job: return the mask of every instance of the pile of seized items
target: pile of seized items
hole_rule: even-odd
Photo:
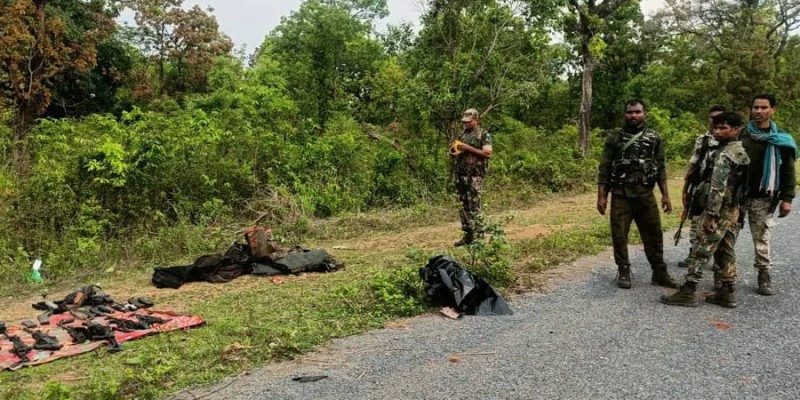
[[[0,370],[15,370],[28,365],[36,365],[62,358],[91,351],[106,344],[110,353],[123,350],[119,343],[156,333],[199,326],[205,322],[198,317],[180,315],[166,311],[156,311],[149,309],[155,304],[147,297],[132,297],[125,303],[117,302],[97,286],[87,286],[68,295],[60,301],[45,301],[33,304],[33,308],[42,312],[37,318],[23,321],[18,325],[9,326],[0,320]]]
[[[151,282],[158,288],[166,288],[177,289],[186,283],[201,281],[216,283],[226,283],[241,276],[250,274],[265,276],[296,274],[310,272],[332,272],[341,269],[345,266],[336,260],[323,249],[309,250],[296,246],[290,249],[284,249],[274,240],[271,231],[262,226],[255,225],[244,230],[245,243],[235,243],[223,254],[204,255],[196,259],[193,264],[155,268]]]

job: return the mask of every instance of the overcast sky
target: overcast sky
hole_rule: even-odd
[[[246,45],[248,52],[260,45],[264,38],[280,21],[281,17],[287,16],[301,4],[302,0],[240,0],[236,1],[224,0],[186,0],[184,6],[190,7],[196,4],[205,7],[210,6],[215,9],[215,14],[223,31],[233,39],[237,48],[244,44]],[[387,24],[396,24],[402,22],[409,22],[416,25],[422,9],[421,0],[388,0],[390,16],[379,24],[379,29]],[[645,15],[649,15],[663,5],[664,0],[642,0],[641,2]]]

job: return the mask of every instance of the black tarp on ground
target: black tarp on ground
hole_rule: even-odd
[[[452,307],[463,313],[471,315],[509,315],[513,314],[508,304],[498,292],[482,278],[475,276],[470,272],[462,268],[458,263],[447,256],[441,255],[430,259],[427,265],[419,270],[420,276],[424,283],[427,296],[439,304]]]

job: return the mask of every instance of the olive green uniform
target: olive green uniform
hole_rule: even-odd
[[[598,184],[606,187],[612,193],[610,218],[615,262],[619,268],[630,266],[628,251],[628,240],[631,222],[635,222],[639,231],[648,261],[653,269],[667,269],[663,257],[663,236],[659,207],[653,192],[656,183],[665,183],[667,178],[663,142],[661,137],[654,129],[644,128],[639,132],[628,132],[622,129],[614,131],[607,137],[598,171]]]

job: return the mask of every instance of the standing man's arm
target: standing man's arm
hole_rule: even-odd
[[[657,174],[657,180],[659,189],[662,195],[661,203],[663,211],[668,214],[672,212],[672,207],[668,192],[667,177],[664,144],[663,138],[659,137],[656,150]]]
[[[780,192],[779,219],[788,216],[792,210],[792,202],[795,195],[796,180],[795,159],[795,155],[792,149],[781,148],[782,155],[781,153],[782,162],[780,174],[781,183]]]
[[[493,152],[493,139],[491,134],[487,131],[483,131],[481,138],[481,148],[479,149],[467,144],[463,143],[459,146],[459,150],[468,152],[480,158],[485,159],[491,159]]]
[[[607,137],[605,142],[601,160],[598,169],[598,183],[597,206],[597,210],[601,215],[605,215],[608,203],[608,194],[610,189],[611,173],[614,156],[614,132]]]

